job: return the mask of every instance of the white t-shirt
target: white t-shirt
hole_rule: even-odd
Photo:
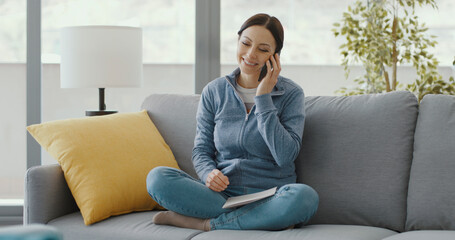
[[[257,88],[253,88],[251,89],[242,87],[237,83],[235,87],[241,98],[245,104],[246,107],[248,111],[249,112],[253,106],[255,104],[254,99],[256,95]]]

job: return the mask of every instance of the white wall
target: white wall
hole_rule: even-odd
[[[0,155],[0,198],[7,196],[10,198],[22,198],[23,194],[23,189],[24,175],[26,168],[26,131],[25,127],[26,123],[26,68],[25,64],[0,64]]]
[[[194,92],[193,75],[193,65],[144,65],[144,80],[142,88],[106,88],[105,93],[105,99],[107,110],[117,110],[120,112],[130,112],[139,110],[143,99],[147,96],[153,93],[167,93],[190,94]],[[58,64],[43,64],[42,89],[42,122],[53,120],[71,118],[85,117],[85,110],[97,110],[99,101],[98,89],[94,88],[70,88],[64,89],[60,88],[60,70]]]

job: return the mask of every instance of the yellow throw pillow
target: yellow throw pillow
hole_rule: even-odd
[[[150,170],[158,166],[166,166],[179,168],[170,149],[145,111],[135,113],[121,113],[109,115],[76,119],[60,120],[30,126],[26,128],[42,147],[43,147],[58,161],[62,168],[68,185],[82,214],[85,224],[89,225],[115,215],[123,214],[135,211],[153,210],[157,205],[148,194],[146,186],[146,177]]]

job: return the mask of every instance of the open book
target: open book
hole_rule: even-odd
[[[248,204],[265,198],[274,195],[277,189],[277,187],[275,187],[270,189],[263,191],[251,194],[249,194],[233,197],[228,198],[226,202],[223,206],[222,208],[232,208]]]

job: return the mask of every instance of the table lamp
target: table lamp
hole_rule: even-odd
[[[143,68],[142,59],[142,32],[141,28],[134,27],[114,26],[76,26],[72,27],[66,27],[61,29],[61,56],[60,75],[62,88],[99,88],[99,110],[91,111],[86,111],[86,116],[95,116],[115,113],[118,111],[106,110],[104,98],[105,88],[118,87],[140,87],[142,84]]]

